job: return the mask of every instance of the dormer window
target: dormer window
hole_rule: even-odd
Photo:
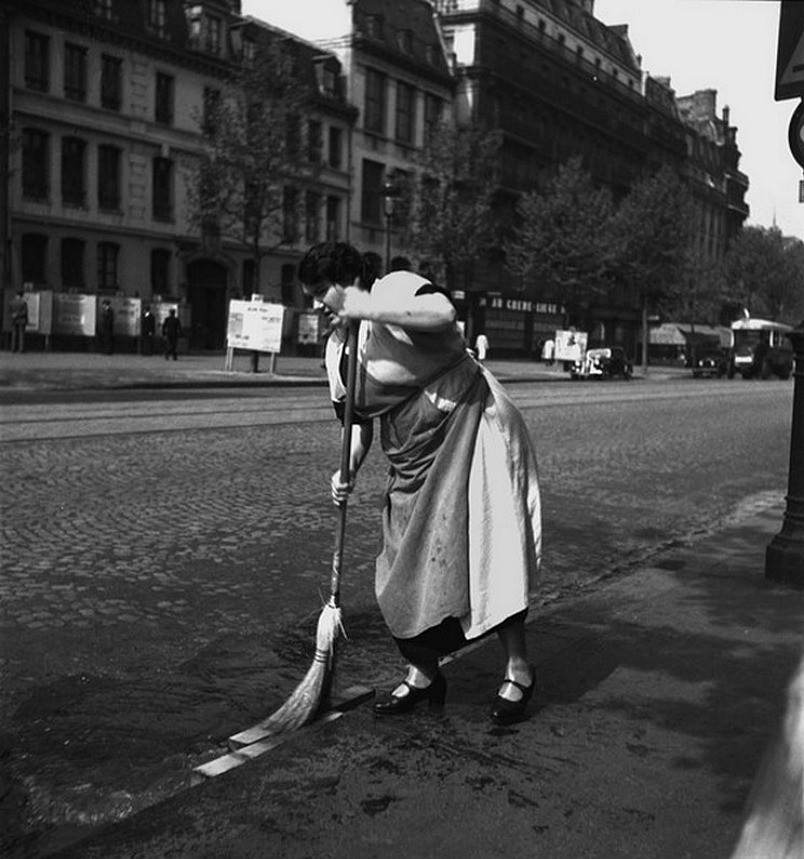
[[[223,44],[223,20],[218,16],[206,14],[202,4],[195,4],[186,8],[186,15],[189,32],[190,43],[193,48],[217,56],[221,56]]]
[[[215,16],[207,16],[205,20],[206,30],[205,47],[206,51],[214,55],[219,55],[221,51],[222,31],[222,22],[220,18]]]
[[[242,45],[242,63],[248,67],[253,67],[256,55],[256,44],[253,39],[244,38]]]
[[[413,50],[413,35],[412,31],[405,29],[397,32],[397,43],[399,50],[407,54],[412,54]]]
[[[156,35],[161,38],[166,37],[166,0],[149,0],[148,5],[148,28]]]
[[[364,23],[365,33],[368,37],[375,38],[380,38],[382,35],[382,16],[374,14],[369,14],[365,16]]]

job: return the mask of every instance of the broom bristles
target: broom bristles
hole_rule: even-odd
[[[333,661],[335,644],[339,631],[343,631],[340,608],[328,602],[320,614],[317,627],[315,655],[311,666],[306,675],[283,705],[261,724],[273,733],[280,733],[294,730],[306,724],[314,718],[322,702],[321,698]]]

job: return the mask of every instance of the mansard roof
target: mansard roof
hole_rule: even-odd
[[[405,65],[413,63],[423,69],[428,68],[441,77],[450,78],[451,74],[434,17],[433,7],[428,0],[352,0],[352,24],[354,36],[381,46],[387,57]]]

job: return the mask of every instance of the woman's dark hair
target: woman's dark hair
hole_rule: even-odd
[[[362,256],[351,244],[343,242],[322,242],[311,247],[300,262],[298,268],[298,278],[304,286],[313,287],[325,281],[346,286],[350,285],[359,277],[359,286],[363,289],[368,290],[377,276],[369,255]]]

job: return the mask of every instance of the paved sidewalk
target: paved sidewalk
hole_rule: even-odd
[[[764,549],[781,524],[782,508],[757,505],[740,520],[694,544],[671,549],[642,567],[538,613],[526,629],[540,685],[527,720],[508,729],[494,728],[485,717],[490,696],[499,679],[500,655],[495,641],[484,642],[446,665],[447,707],[442,718],[421,711],[399,719],[375,720],[365,703],[336,720],[302,729],[273,750],[77,844],[60,855],[79,857],[349,857],[461,857],[543,857],[547,859],[651,859],[715,859],[729,856],[739,834],[746,797],[765,746],[778,723],[786,684],[801,652],[804,594],[764,580]]]
[[[0,351],[0,389],[41,390],[171,387],[220,387],[294,385],[324,385],[327,381],[319,358],[278,355],[272,373],[270,355],[261,355],[259,373],[250,372],[250,355],[236,352],[232,371],[224,370],[225,354],[213,353],[181,355],[177,361],[166,361],[162,355],[144,356],[133,354],[106,355],[94,352],[28,352],[17,354]],[[540,362],[521,360],[489,360],[486,365],[504,383],[541,380],[554,381],[570,381],[570,377],[560,365],[546,366]],[[673,367],[650,367],[649,379],[664,379],[689,376],[689,371]]]

